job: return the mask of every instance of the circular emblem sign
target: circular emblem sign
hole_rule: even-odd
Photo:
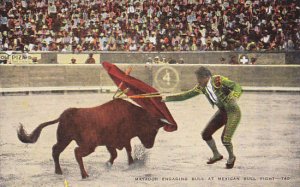
[[[172,91],[178,86],[179,82],[179,75],[176,69],[172,67],[168,66],[164,66],[160,68],[159,68],[155,74],[154,79],[156,87],[162,91],[166,91],[166,92],[170,91],[170,92]]]
[[[247,55],[240,55],[239,58],[239,63],[242,64],[249,64],[250,63],[249,59]]]

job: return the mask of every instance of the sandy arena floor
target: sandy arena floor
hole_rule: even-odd
[[[88,179],[82,181],[79,168],[74,156],[74,149],[76,145],[73,141],[61,155],[61,165],[64,175],[54,175],[54,164],[52,158],[52,147],[56,140],[56,131],[57,125],[48,126],[43,130],[37,143],[28,145],[20,142],[17,138],[16,131],[20,122],[24,124],[26,130],[30,132],[38,125],[43,122],[56,119],[64,109],[71,107],[90,107],[104,103],[112,99],[112,94],[79,94],[55,95],[5,96],[0,97],[0,186],[51,186],[55,187],[64,186],[65,180],[70,187],[119,186],[226,186],[300,186],[300,95],[288,93],[244,93],[239,102],[243,113],[242,120],[233,139],[237,159],[235,168],[231,170],[226,170],[225,165],[227,157],[226,151],[220,141],[221,129],[214,135],[218,146],[225,159],[213,165],[206,165],[206,161],[212,155],[206,144],[201,138],[201,132],[205,125],[216,110],[212,108],[202,95],[183,102],[166,103],[179,126],[179,130],[171,133],[160,130],[156,138],[155,146],[151,149],[143,151],[137,138],[132,140],[132,145],[136,150],[134,155],[140,159],[132,166],[127,166],[126,150],[118,151],[118,156],[112,168],[105,167],[105,163],[110,156],[105,147],[98,147],[95,152],[84,158],[85,167],[90,176]]]

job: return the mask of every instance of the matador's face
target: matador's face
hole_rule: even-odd
[[[207,84],[210,77],[209,76],[207,77],[203,77],[197,76],[197,81],[201,87],[206,87]]]

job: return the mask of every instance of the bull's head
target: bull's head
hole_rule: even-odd
[[[168,124],[166,123],[160,119],[155,119],[157,120],[146,121],[142,128],[141,129],[138,136],[142,143],[145,147],[146,148],[152,148],[154,144],[156,135],[157,135],[159,129],[164,126]]]

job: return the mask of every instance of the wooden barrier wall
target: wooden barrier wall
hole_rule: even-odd
[[[1,74],[0,89],[11,88],[44,87],[68,87],[72,86],[85,87],[89,86],[100,87],[115,86],[100,64],[92,65],[37,65],[0,65],[0,76]],[[300,65],[259,65],[255,66],[251,65],[206,65],[212,72],[214,74],[220,74],[226,76],[235,81],[239,82],[242,86],[251,87],[293,87],[300,88]],[[202,64],[192,65],[187,64],[181,65],[145,65],[137,64],[133,65],[127,64],[118,64],[119,68],[125,71],[130,65],[133,69],[131,75],[153,86],[161,91],[168,92],[172,92],[186,90],[193,87],[196,82],[194,72]]]

